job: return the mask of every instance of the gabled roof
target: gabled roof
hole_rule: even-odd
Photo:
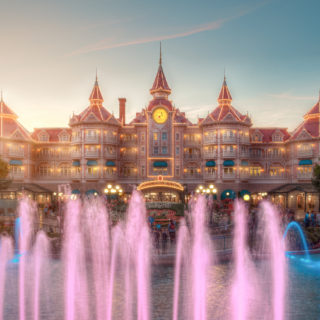
[[[319,99],[317,103],[304,115],[304,120],[292,133],[292,135],[290,140],[300,140],[314,138],[319,138],[320,136],[320,96]]]
[[[150,89],[150,93],[152,94],[158,92],[165,92],[169,94],[171,93],[171,90],[168,84],[162,68],[162,66],[163,65],[159,64],[158,73],[157,71],[156,77],[153,84],[152,88]]]
[[[186,118],[185,113],[186,112],[182,112],[178,109],[176,109],[176,111],[174,115],[174,120],[173,118],[174,123],[178,123],[185,124],[189,125],[189,126],[193,124]]]
[[[232,97],[230,93],[226,82],[226,78],[224,77],[223,85],[222,86],[218,99],[219,104],[231,104],[232,98]]]
[[[171,110],[172,112],[173,108],[171,101],[167,99],[163,98],[155,98],[149,102],[148,109],[149,111],[158,106],[163,106],[167,107],[170,112]]]
[[[2,98],[1,96],[0,105],[0,114],[3,115],[12,116],[14,118],[18,118],[18,117],[5,103]]]
[[[283,137],[283,142],[287,141],[290,137],[290,135],[288,132],[287,128],[268,128],[260,127],[250,128],[250,135],[256,132],[259,132],[262,136],[262,142],[268,143],[269,142],[273,142],[272,139],[273,135],[277,133],[278,131]],[[254,143],[254,141],[251,142]]]
[[[39,137],[42,133],[46,133],[48,136],[48,141],[41,141],[42,142],[59,142],[60,140],[59,138],[62,133],[64,132],[68,134],[71,140],[71,138],[72,130],[69,128],[35,128],[31,135],[34,140],[39,141],[41,140],[39,138]]]
[[[104,102],[99,86],[97,76],[96,77],[95,83],[90,96],[89,99],[89,100],[91,103],[95,103],[102,104],[103,100]]]

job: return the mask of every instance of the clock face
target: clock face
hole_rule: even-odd
[[[161,108],[158,108],[154,111],[152,116],[154,121],[159,124],[162,124],[166,122],[168,118],[168,114],[166,110],[164,108],[160,107]]]

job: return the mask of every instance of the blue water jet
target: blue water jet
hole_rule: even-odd
[[[300,237],[302,241],[303,246],[307,261],[310,261],[310,255],[309,250],[305,236],[303,231],[299,223],[293,221],[289,223],[284,233],[283,237],[284,241],[286,237],[289,230],[293,228],[294,228],[297,230],[298,230]]]

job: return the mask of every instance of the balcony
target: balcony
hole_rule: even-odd
[[[236,152],[234,149],[233,151],[229,150],[223,150],[222,155],[223,153],[223,157],[227,158],[231,158],[236,157]]]
[[[72,151],[71,153],[71,157],[74,158],[81,158],[81,150],[76,150],[78,151]]]
[[[184,175],[183,175],[185,179],[202,179],[203,175],[202,177],[202,174],[198,173],[184,173]]]
[[[8,151],[9,156],[14,157],[19,157],[23,158],[24,156],[24,149],[9,149],[9,153]]]
[[[184,154],[184,159],[187,160],[199,160],[201,159],[201,155],[197,154]]]
[[[229,173],[223,172],[223,179],[226,180],[234,180],[236,178],[236,174],[235,172],[231,173]]]
[[[99,150],[86,150],[85,153],[85,157],[88,158],[95,158],[99,156]]]
[[[297,152],[297,156],[300,157],[313,157],[314,151],[313,153],[313,149],[298,149]]]
[[[229,136],[222,136],[222,143],[231,143],[235,144],[237,141],[237,137],[235,136],[229,137],[231,136],[227,137]]]
[[[116,153],[110,153],[106,151],[105,150],[104,156],[109,159],[116,159]]]
[[[111,172],[105,171],[103,175],[104,178],[109,179],[116,179],[117,177],[117,172]]]
[[[246,137],[240,137],[240,143],[249,144],[250,143],[250,139],[249,136],[244,136]]]
[[[212,137],[206,136],[204,134],[203,144],[206,145],[213,144],[217,144],[217,139],[216,137]]]
[[[99,143],[99,136],[86,136],[85,139],[85,143]]]
[[[81,137],[79,136],[74,136],[76,137],[72,137],[71,143],[80,143],[81,141]]]
[[[297,179],[306,180],[311,180],[312,176],[312,172],[297,172]]]
[[[184,139],[184,146],[194,146],[198,147],[201,146],[201,141],[200,139],[194,140]]]
[[[87,179],[99,179],[99,172],[90,173],[86,172],[85,177]]]
[[[217,152],[215,151],[211,152],[204,152],[203,155],[204,159],[212,159],[217,157]]]
[[[103,138],[103,142],[109,144],[118,144],[118,141],[117,136],[111,136],[113,137],[109,136],[106,136]]]
[[[126,154],[121,154],[120,156],[121,160],[135,160],[137,156],[137,153],[124,153]]]
[[[250,175],[249,172],[240,172],[240,180],[246,180],[250,179]]]
[[[76,180],[81,179],[81,172],[73,172],[75,173],[71,173],[71,178],[74,179],[78,179]]]
[[[240,157],[243,158],[249,158],[250,156],[249,151],[241,151],[240,153]]]
[[[24,179],[24,172],[12,172],[9,174],[11,179],[16,180],[20,180]]]
[[[216,172],[211,172],[213,173],[207,172],[204,173],[204,178],[207,179],[213,180],[217,178],[217,176]]]
[[[284,158],[286,154],[284,152],[282,153],[277,153],[279,154],[271,153],[267,153],[267,158],[270,159],[284,159]]]
[[[126,146],[136,146],[137,144],[137,138],[132,138],[134,139],[122,139],[120,140],[121,144],[121,145]]]

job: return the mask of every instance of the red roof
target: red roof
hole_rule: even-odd
[[[97,102],[102,103],[104,101],[99,87],[97,77],[92,91],[89,99],[92,102]]]
[[[152,87],[150,90],[151,95],[152,94],[156,92],[167,92],[169,95],[171,92],[171,90],[168,84],[163,71],[162,66],[160,63],[159,66],[157,74]]]
[[[31,140],[30,134],[16,119],[12,118],[8,118],[4,117],[2,123],[0,120],[0,132],[2,132],[2,136],[4,137],[11,138],[15,138],[12,136],[15,132],[19,132],[22,139]],[[1,123],[4,126],[2,127],[1,128]]]
[[[232,97],[229,91],[226,81],[225,77],[223,83],[218,99],[219,104],[228,103],[228,104],[231,103],[232,99]]]
[[[260,128],[255,127],[250,129],[250,134],[251,134],[258,131],[258,132],[262,134],[262,142],[268,143],[269,142],[274,142],[272,141],[272,137],[275,133],[279,132],[281,133],[283,137],[283,141],[287,141],[290,137],[290,135],[287,130],[287,128]],[[253,141],[252,141],[253,143],[255,142]]]
[[[0,113],[2,114],[11,115],[15,117],[17,117],[17,115],[6,105],[2,99],[1,98],[0,105]]]
[[[34,140],[39,141],[39,135],[42,133],[46,133],[48,136],[48,141],[51,142],[58,142],[60,141],[59,136],[64,132],[66,132],[69,136],[70,140],[71,138],[72,130],[69,128],[35,128],[31,136]],[[47,142],[45,141],[44,141],[42,142]]]
[[[171,110],[172,112],[173,108],[171,101],[167,100],[168,99],[154,98],[156,99],[151,100],[148,106],[148,109],[149,111],[153,109],[153,108],[161,105],[167,107],[170,112]]]
[[[320,113],[320,99],[311,109],[310,111],[305,114],[304,118],[308,118],[308,116],[319,115]]]

